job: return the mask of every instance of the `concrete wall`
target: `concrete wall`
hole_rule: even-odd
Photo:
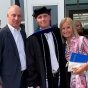
[[[9,0],[0,0],[0,17],[1,23],[0,27],[2,28],[3,27],[7,24],[7,14],[6,16],[8,8],[11,6],[11,1]]]

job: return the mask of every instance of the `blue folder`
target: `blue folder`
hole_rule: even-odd
[[[72,62],[84,63],[88,62],[88,55],[81,54],[77,53],[72,53],[70,59],[71,63]]]

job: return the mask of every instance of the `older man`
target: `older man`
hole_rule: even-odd
[[[19,25],[20,25],[22,18],[22,12],[20,7],[16,5],[12,5],[8,10],[7,15],[8,23],[5,27],[0,30],[0,74],[2,81],[2,88],[26,88],[26,80],[25,82],[26,78],[25,76],[26,74],[26,60],[25,49],[24,51],[25,47],[25,44],[26,36],[25,32],[21,29]]]

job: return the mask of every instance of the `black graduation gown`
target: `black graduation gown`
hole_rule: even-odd
[[[52,28],[45,30],[37,32],[38,33],[35,33],[27,38],[27,63],[28,73],[27,82],[28,86],[32,86],[36,87],[38,85],[42,87],[40,88],[46,88],[46,75],[47,73],[47,77],[49,82],[49,86],[51,86],[48,88],[55,88],[53,84],[52,75],[51,65],[50,56],[49,47],[46,39],[44,35],[44,33],[50,32],[51,30],[53,37],[55,46],[55,50],[57,58],[59,63],[60,79],[60,87],[58,88],[69,88],[67,87],[67,83],[66,79],[67,79],[65,72],[66,74],[65,63],[65,59],[63,51],[63,47],[62,45],[60,33],[58,28]]]

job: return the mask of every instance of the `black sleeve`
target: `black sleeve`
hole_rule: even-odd
[[[33,86],[35,88],[37,86],[39,86],[38,79],[37,71],[36,64],[36,59],[35,55],[34,51],[35,53],[32,41],[32,39],[28,38],[26,43],[26,47],[27,61],[27,73],[28,71],[27,78],[27,84],[29,87]]]
[[[3,33],[2,34],[0,30],[0,75],[1,77],[1,73],[2,61],[2,57],[4,49],[4,42],[3,44],[4,40]]]
[[[2,45],[1,38],[1,34],[0,36],[0,63],[1,63],[1,59],[2,51]],[[1,65],[1,64],[0,64],[0,65]]]
[[[3,36],[1,32],[0,33],[0,68],[1,66],[1,62],[3,51],[3,44],[4,46],[3,41]]]

